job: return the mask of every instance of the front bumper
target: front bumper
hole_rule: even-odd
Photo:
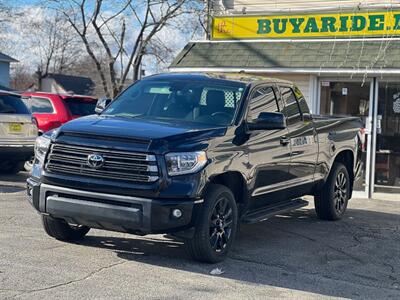
[[[196,209],[195,208],[204,200],[186,200],[154,199],[93,192],[74,189],[39,183],[29,178],[27,184],[28,198],[30,202],[40,213],[49,215],[56,218],[61,218],[70,223],[84,225],[95,228],[138,234],[161,233],[170,233],[179,231],[183,231],[192,227]],[[182,216],[178,218],[173,216],[172,211],[178,209],[182,212]]]

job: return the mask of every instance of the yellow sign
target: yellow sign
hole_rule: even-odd
[[[344,13],[320,14],[298,15],[276,16],[233,16],[213,17],[212,36],[213,39],[248,39],[283,38],[309,38],[363,36],[376,36],[387,37],[400,35],[400,11],[379,11],[374,12]]]

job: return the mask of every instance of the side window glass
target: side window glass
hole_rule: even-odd
[[[32,113],[53,113],[54,111],[53,107],[49,99],[33,97],[31,98],[31,102],[30,104]]]
[[[237,91],[225,88],[217,89],[216,88],[210,89],[206,87],[202,90],[202,91],[199,104],[201,106],[207,106],[207,96],[209,92],[214,93],[211,91],[221,91],[224,93],[225,101],[225,107],[230,108],[236,108],[237,104],[237,103],[241,98],[244,91]]]
[[[261,112],[277,112],[279,111],[275,94],[272,87],[263,87],[257,89],[253,94],[251,98],[250,103],[248,117],[248,121],[252,121],[256,120]]]
[[[299,104],[301,113],[303,114],[303,117],[309,117],[310,113],[310,111],[305,99],[303,95],[297,86],[295,86],[294,89],[295,94]]]
[[[302,116],[298,102],[294,93],[292,89],[288,87],[280,87],[282,98],[284,102],[285,107],[282,111],[285,115],[287,117],[287,121],[288,125],[293,124],[297,122],[302,120]]]

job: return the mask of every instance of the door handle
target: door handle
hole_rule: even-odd
[[[289,139],[284,136],[283,135],[280,139],[280,144],[284,146],[288,144],[289,144],[290,140],[291,139]]]

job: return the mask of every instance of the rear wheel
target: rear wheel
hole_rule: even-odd
[[[316,212],[319,218],[326,220],[336,220],[340,219],[343,215],[345,213],[350,195],[350,191],[351,187],[349,175],[347,169],[343,164],[339,163],[334,163],[329,176],[326,182],[321,190],[314,196],[315,208]]]
[[[66,241],[80,240],[89,232],[90,228],[85,226],[74,226],[70,225],[62,219],[56,219],[49,216],[42,215],[42,221],[44,229],[48,235],[59,240]]]
[[[226,256],[235,238],[237,230],[238,216],[235,199],[231,191],[223,185],[212,184],[209,188],[204,200],[204,206],[201,210],[200,214],[197,219],[194,237],[186,241],[189,252],[194,259],[202,262],[213,263],[222,261]]]

